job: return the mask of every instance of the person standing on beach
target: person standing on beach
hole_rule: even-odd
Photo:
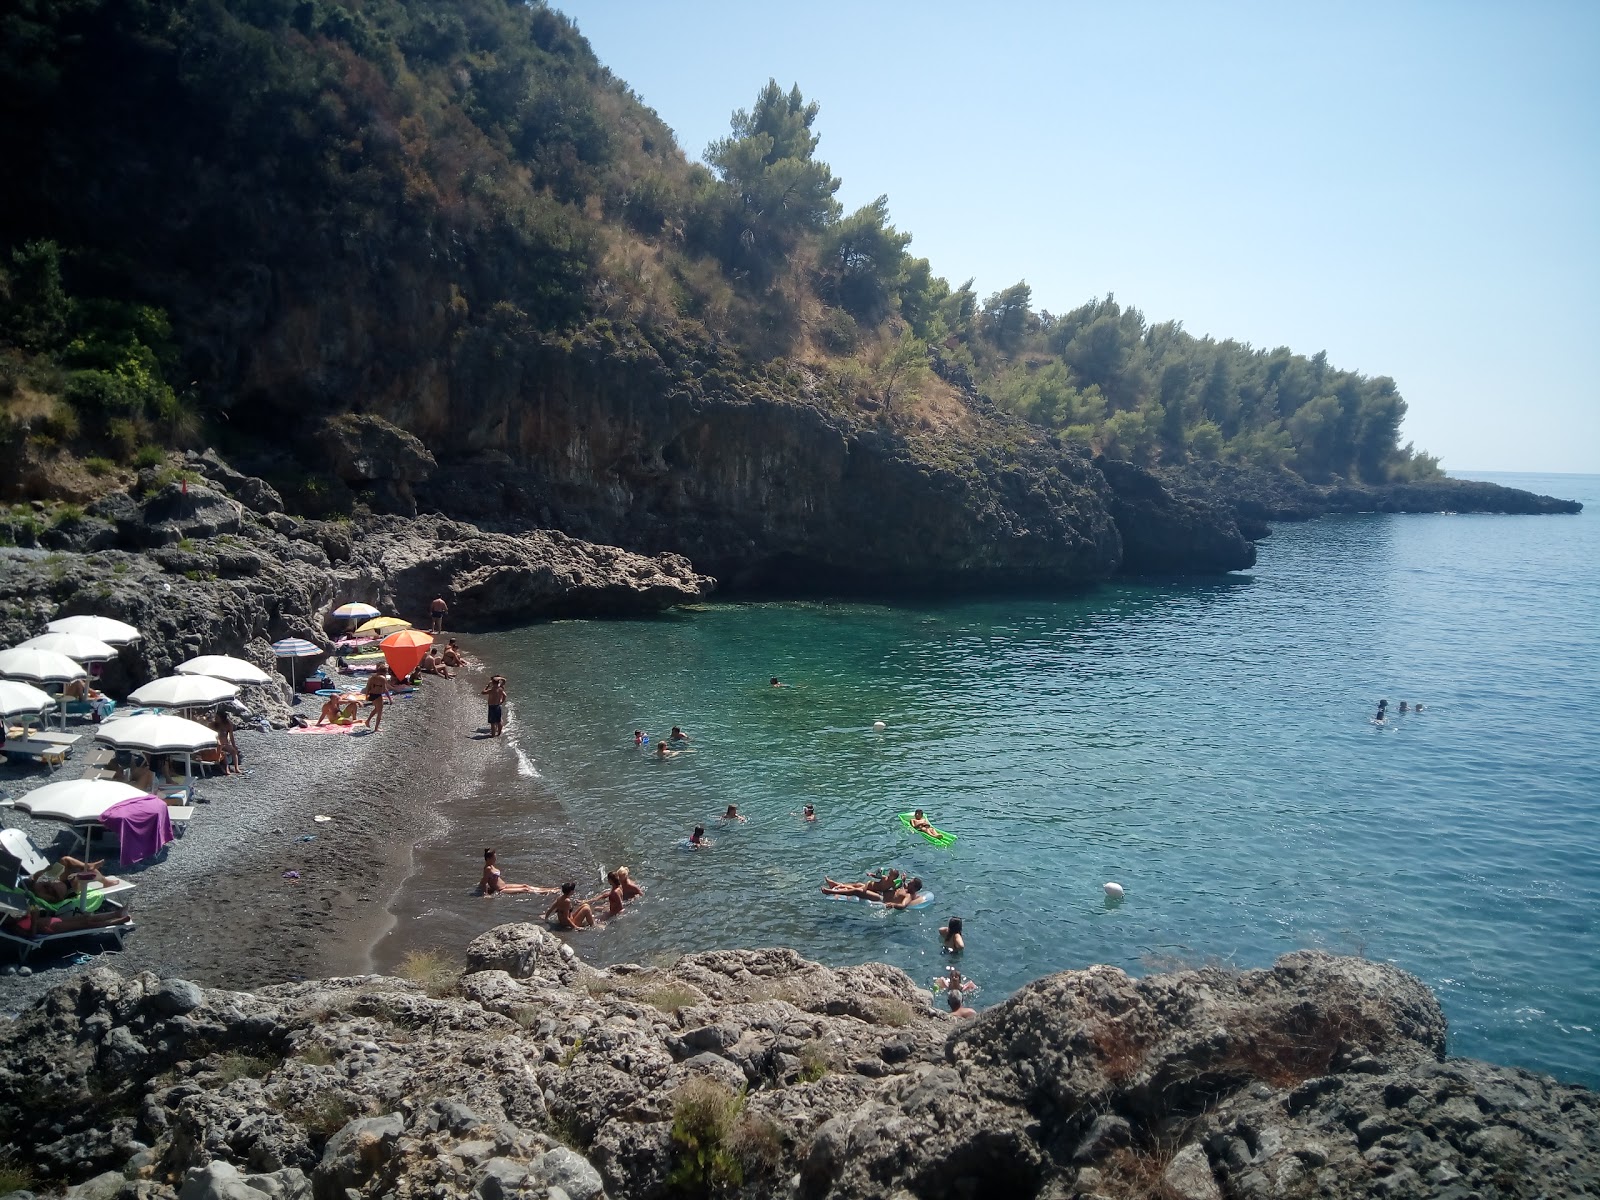
[[[448,611],[448,606],[442,596],[436,596],[430,605],[431,627],[431,632],[438,633],[443,631],[443,624]]]
[[[493,675],[482,693],[487,699],[487,717],[490,735],[496,737],[501,736],[503,729],[504,706],[507,698],[506,680],[503,676]]]
[[[390,689],[390,679],[382,665],[375,668],[365,687],[365,693],[372,707],[372,711],[364,723],[372,728],[375,732],[380,728],[385,702]]]

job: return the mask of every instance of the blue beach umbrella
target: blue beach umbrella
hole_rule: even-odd
[[[321,655],[325,653],[323,649],[306,640],[298,638],[285,638],[271,645],[275,658],[297,660],[301,658]],[[297,666],[291,661],[291,685],[297,685]]]

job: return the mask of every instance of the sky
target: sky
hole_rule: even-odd
[[[820,104],[818,157],[831,164],[847,211],[886,193],[893,222],[953,285],[972,277],[981,297],[1026,278],[1036,307],[1060,313],[1109,292],[1155,321],[1179,319],[1191,333],[1328,355],[1332,365],[1395,378],[1410,408],[1402,437],[1441,457],[1447,470],[1600,472],[1600,3],[1165,3],[811,1],[803,5],[644,0],[553,0],[585,33],[600,58],[670,125],[695,159],[772,76]]]

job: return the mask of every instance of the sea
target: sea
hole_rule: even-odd
[[[961,916],[967,947],[960,964],[982,1009],[1043,974],[1108,962],[1136,975],[1189,966],[1263,967],[1296,948],[1316,948],[1396,964],[1429,983],[1450,1019],[1450,1050],[1600,1087],[1600,475],[1468,474],[1586,503],[1581,516],[1355,515],[1276,525],[1252,571],[1223,577],[1126,580],[1051,597],[706,603],[645,620],[564,620],[471,639],[471,650],[510,680],[513,768],[489,768],[445,814],[448,830],[418,847],[379,966],[421,947],[451,951],[498,922],[539,918],[544,898],[473,896],[484,847],[495,847],[507,880],[603,890],[602,870],[625,863],[647,895],[600,931],[566,935],[590,962],[666,962],[690,950],[783,944],[830,965],[891,962],[926,987],[946,966],[937,929]],[[920,877],[933,898],[921,908],[893,912],[820,892],[825,877],[855,881],[888,866]],[[897,814],[918,808],[957,840],[943,848],[904,828]],[[664,761],[651,752],[676,724],[690,737]],[[698,823],[712,844],[686,847]]]

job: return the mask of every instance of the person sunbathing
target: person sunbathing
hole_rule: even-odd
[[[465,666],[465,659],[458,646],[456,639],[451,638],[442,654],[442,661],[445,666],[460,669]]]
[[[588,902],[579,900],[575,905],[572,897],[576,886],[574,881],[567,881],[561,885],[561,894],[543,915],[547,921],[553,914],[556,918],[557,928],[563,930],[574,930],[582,928],[592,928],[595,923],[595,916]]]
[[[28,886],[33,893],[42,899],[54,904],[62,903],[75,895],[80,895],[87,891],[87,884],[97,882],[105,886],[111,886],[121,882],[117,878],[105,876],[100,870],[104,860],[85,862],[69,856],[62,856],[58,861],[29,877]]]
[[[27,914],[21,917],[6,917],[7,923],[18,932],[33,937],[125,924],[131,921],[131,915],[119,908],[107,913],[55,915],[46,914],[31,905]]]
[[[926,818],[922,809],[918,808],[914,812],[909,824],[911,828],[935,838],[942,836],[941,832]]]
[[[500,869],[497,864],[495,851],[487,848],[484,852],[484,866],[479,885],[481,892],[484,897],[501,894],[551,894],[557,892],[557,888],[523,884],[515,884],[504,881]]]
[[[896,869],[892,867],[885,873],[870,872],[866,881],[842,883],[827,877],[821,890],[826,894],[835,895],[854,896],[865,899],[879,900],[895,891],[902,877]]]
[[[359,700],[351,700],[347,695],[336,695],[327,698],[316,723],[317,727],[329,723],[341,725],[353,724],[359,710]]]
[[[882,902],[885,908],[902,909],[909,908],[918,902],[923,885],[921,879],[914,877],[888,895],[883,898]]]
[[[420,668],[423,672],[435,674],[445,678],[451,678],[451,673],[447,666],[442,662],[437,652],[430,649],[422,661]]]

